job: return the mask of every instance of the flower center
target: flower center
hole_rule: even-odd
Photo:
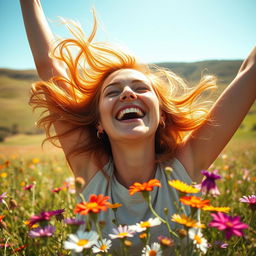
[[[157,254],[155,250],[150,250],[149,252],[149,256],[156,256]]]
[[[122,232],[121,234],[120,232],[118,236],[120,237],[124,237],[128,235],[128,233],[126,232]]]
[[[151,227],[150,223],[147,221],[143,222],[139,225],[143,228],[146,228]]]
[[[202,240],[200,237],[201,236],[195,235],[194,240],[198,243],[196,244],[201,244]]]
[[[87,205],[87,208],[91,209],[96,208],[98,207],[98,203],[94,202],[89,202],[91,203],[87,203],[86,207]]]
[[[78,246],[82,246],[86,245],[89,241],[85,239],[80,239],[77,243]]]
[[[100,250],[105,251],[107,248],[108,247],[104,244],[100,246]]]
[[[233,227],[233,223],[229,222],[226,222],[226,226],[231,227],[229,228]]]

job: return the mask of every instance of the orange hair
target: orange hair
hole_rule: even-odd
[[[99,159],[101,154],[104,152],[111,155],[111,148],[107,136],[100,140],[96,136],[96,128],[99,118],[98,106],[101,86],[104,80],[113,72],[120,69],[128,68],[137,70],[145,74],[151,81],[154,89],[159,99],[161,109],[165,114],[165,127],[159,127],[156,133],[156,153],[161,157],[156,161],[161,161],[169,159],[173,156],[178,145],[184,141],[186,134],[190,133],[203,125],[207,118],[208,110],[206,101],[197,102],[197,98],[206,90],[215,86],[214,78],[209,76],[202,78],[201,82],[194,88],[190,89],[182,79],[170,71],[157,67],[151,67],[146,64],[141,64],[131,55],[122,50],[107,43],[97,42],[92,42],[97,30],[97,21],[94,13],[94,24],[93,29],[88,39],[79,25],[73,22],[63,21],[74,37],[69,39],[61,40],[58,44],[51,52],[51,57],[63,62],[66,68],[67,75],[53,77],[48,81],[40,81],[33,84],[30,103],[35,108],[44,108],[45,115],[38,122],[38,126],[43,127],[47,136],[46,140],[50,140],[54,145],[58,146],[55,140],[78,131],[82,131],[86,128],[88,132],[87,140],[72,150],[71,154],[77,154],[83,152],[91,153]],[[52,135],[51,129],[54,123],[60,120],[71,124],[71,129],[62,134]]]

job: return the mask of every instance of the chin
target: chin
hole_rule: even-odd
[[[120,131],[116,134],[115,139],[125,141],[123,140],[128,140],[139,141],[143,139],[147,139],[147,141],[150,137],[155,136],[155,131],[151,131],[146,127],[135,127],[132,129]]]

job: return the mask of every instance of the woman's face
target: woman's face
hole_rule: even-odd
[[[104,82],[102,86],[99,104],[100,120],[100,128],[104,130],[108,135],[110,141],[118,140],[139,139],[147,138],[151,136],[155,137],[155,133],[159,124],[160,114],[159,101],[149,79],[142,73],[132,69],[121,69],[110,74]]]

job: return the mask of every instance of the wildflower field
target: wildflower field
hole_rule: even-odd
[[[180,200],[177,204],[177,212],[173,213],[167,212],[163,209],[164,217],[160,217],[152,208],[154,217],[131,226],[118,225],[108,237],[102,237],[102,230],[104,223],[99,221],[97,217],[99,212],[114,211],[123,206],[118,202],[110,203],[109,198],[104,195],[93,195],[89,198],[81,198],[79,205],[76,200],[75,187],[81,187],[85,182],[81,179],[74,180],[65,163],[63,156],[48,153],[36,155],[36,151],[25,154],[1,154],[0,162],[0,255],[24,255],[28,256],[55,255],[107,255],[131,255],[132,239],[136,236],[141,240],[142,248],[140,255],[170,255],[170,251],[174,255],[243,255],[247,256],[256,255],[256,149],[251,140],[238,140],[225,150],[208,170],[203,171],[205,178],[201,185],[190,185],[172,179],[172,169],[167,167],[166,172],[169,177],[169,185],[180,192]],[[137,183],[130,187],[128,196],[132,196],[136,193],[141,193],[151,208],[150,195],[151,191],[157,187],[161,188],[161,184],[156,179],[143,184]],[[154,231],[154,227],[159,225],[166,225],[171,234],[167,237],[159,236],[157,241],[150,241],[150,233]],[[191,208],[191,215],[186,217],[181,209],[185,204]],[[116,252],[111,251],[111,247],[114,242],[120,243],[120,251]],[[196,217],[198,211],[202,212],[200,222]],[[75,219],[79,215],[83,217],[84,221]],[[177,228],[173,229],[171,224],[175,224]],[[197,194],[200,189],[202,194]]]

